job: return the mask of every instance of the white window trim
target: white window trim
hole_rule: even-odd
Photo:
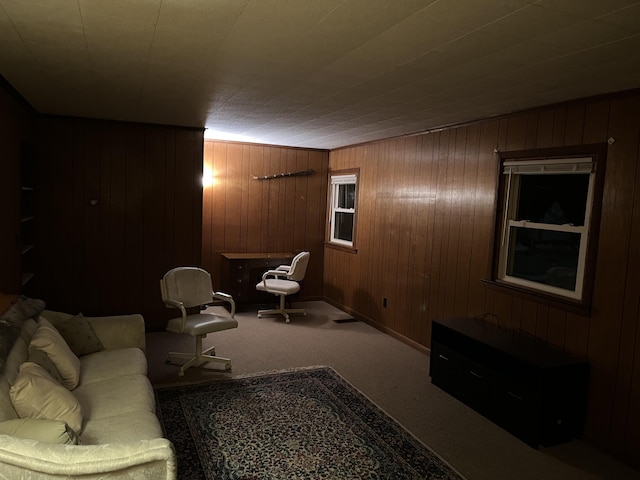
[[[504,282],[576,300],[582,300],[584,285],[589,231],[594,200],[595,180],[594,158],[590,157],[564,158],[517,161],[507,160],[503,163],[503,174],[508,175],[502,231],[498,269],[498,279]],[[580,241],[576,279],[576,285],[573,291],[508,275],[507,269],[511,231],[511,227],[529,228],[541,230],[556,231],[580,234]],[[569,224],[561,225],[541,223],[514,219],[517,205],[510,199],[517,198],[519,182],[513,182],[513,175],[542,174],[585,174],[590,173],[588,192],[586,202],[584,226],[576,226]]]
[[[355,217],[357,203],[358,189],[358,179],[356,174],[337,174],[331,176],[331,211],[329,220],[330,242],[331,243],[352,248],[355,242],[341,239],[335,237],[334,225],[335,213],[350,213],[354,215],[354,223],[353,227],[355,231]],[[339,189],[335,187],[342,184],[354,184],[355,186],[356,196],[353,209],[349,209],[338,207],[338,197]],[[352,239],[355,239],[354,231],[352,233]]]

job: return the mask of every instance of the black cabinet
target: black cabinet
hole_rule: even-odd
[[[533,447],[548,446],[564,442],[582,434],[586,405],[589,367],[587,363],[545,345],[535,338],[525,334],[508,331],[478,319],[463,318],[433,321],[432,333],[430,375],[433,383],[452,395]]]

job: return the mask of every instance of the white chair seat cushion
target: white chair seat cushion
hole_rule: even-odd
[[[146,375],[122,375],[118,377],[78,386],[73,392],[81,406],[86,418],[91,420],[109,417],[134,412],[145,412],[155,413],[155,398],[153,389]]]
[[[290,295],[296,293],[300,290],[300,286],[298,282],[287,280],[270,278],[265,281],[262,281],[256,285],[256,289],[261,291],[265,291],[270,293],[274,293],[282,295]]]
[[[237,320],[227,317],[209,314],[193,314],[186,317],[184,332],[182,329],[182,317],[171,319],[167,325],[167,330],[171,332],[189,334],[187,335],[196,336],[228,329],[235,328],[238,326]]]
[[[144,352],[138,348],[132,347],[109,350],[105,350],[80,357],[80,385],[85,385],[99,381],[129,375],[146,375],[147,371],[147,361]]]
[[[81,438],[81,443],[85,445],[95,445],[143,440],[163,437],[162,429],[157,417],[153,413],[145,411],[136,411],[102,418],[90,419],[86,421]]]

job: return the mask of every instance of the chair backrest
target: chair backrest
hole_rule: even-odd
[[[304,278],[309,260],[310,256],[310,252],[301,252],[294,257],[291,263],[289,271],[287,275],[287,279],[295,281],[300,281]]]
[[[186,308],[208,304],[213,302],[213,292],[210,274],[206,270],[196,267],[176,267],[165,274],[161,281],[161,289],[163,301],[172,300],[182,302]]]

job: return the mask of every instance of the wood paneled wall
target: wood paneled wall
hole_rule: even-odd
[[[46,300],[49,308],[74,313],[81,311],[87,315],[142,313],[149,330],[164,329],[171,313],[161,301],[159,280],[168,269],[178,265],[196,265],[200,263],[201,230],[203,130],[197,129],[41,116],[38,128],[39,162],[41,271],[37,275],[40,297]]]
[[[335,150],[330,153],[330,169],[360,168],[360,182],[357,254],[325,248],[324,293],[329,299],[387,330],[428,348],[432,319],[494,313],[504,327],[524,330],[561,349],[588,359],[592,367],[585,438],[639,465],[640,451],[640,171],[638,164],[640,132],[640,92],[627,93],[578,101],[429,133]],[[493,149],[511,150],[606,142],[610,137],[616,140],[608,149],[602,215],[591,316],[582,316],[486,287],[481,280],[490,276],[499,164]],[[383,309],[383,298],[388,298],[388,307]]]
[[[18,240],[20,233],[21,169],[21,161],[25,145],[31,141],[36,117],[35,112],[0,75],[0,223],[1,227],[0,242],[0,292],[9,293],[19,293],[21,289],[21,254]]]
[[[202,253],[202,264],[212,275],[215,287],[220,285],[221,253],[228,252],[250,253],[259,252],[286,252],[297,253],[305,249],[311,253],[308,269],[301,289],[300,298],[320,298],[322,294],[323,247],[326,218],[328,151],[216,141],[205,141],[204,156],[204,171],[213,173],[214,184],[204,189]],[[314,170],[314,174],[307,176],[293,176],[262,180],[254,179],[256,177],[309,170]]]

